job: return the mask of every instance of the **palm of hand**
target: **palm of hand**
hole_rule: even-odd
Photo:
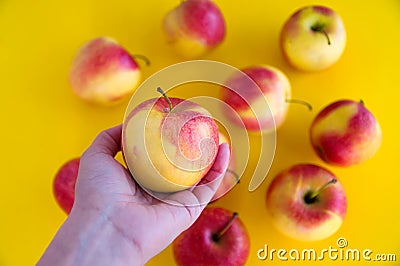
[[[142,254],[143,258],[150,258],[170,244],[179,234],[190,226],[198,217],[215,192],[227,167],[229,159],[229,148],[225,145],[221,146],[216,162],[205,178],[192,190],[187,190],[168,195],[162,194],[157,195],[163,200],[157,199],[144,191],[132,178],[128,170],[113,157],[120,151],[121,133],[121,125],[101,133],[82,156],[76,188],[76,208],[87,210],[98,210],[113,227],[122,241],[127,241]]]

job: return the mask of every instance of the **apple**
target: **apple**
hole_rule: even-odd
[[[78,174],[79,166],[80,162],[80,158],[75,158],[70,160],[63,165],[61,167],[56,174],[53,183],[53,193],[57,203],[65,213],[69,214],[72,208],[74,202],[75,194],[75,186]]]
[[[132,93],[138,87],[140,80],[140,71],[139,66],[134,57],[118,43],[114,39],[107,37],[100,37],[89,41],[79,49],[72,62],[69,75],[69,82],[74,92],[81,98],[89,102],[101,105],[112,105],[120,102]],[[146,63],[149,63],[147,58],[138,55],[137,57],[146,60]]]
[[[363,101],[358,102],[351,100],[339,100],[325,107],[315,118],[310,128],[310,138],[313,147],[321,159],[330,164],[344,167],[362,163],[373,156],[377,151],[381,145],[382,135],[381,128],[378,122],[371,112],[366,108]]]
[[[346,42],[346,33],[344,25],[340,16],[333,9],[323,6],[306,6],[296,11],[285,23],[281,31],[280,42],[283,54],[288,63],[299,70],[310,71],[317,71],[325,69],[336,63],[341,56],[345,48]]]
[[[237,213],[232,213],[231,211],[221,208],[213,208],[207,207],[202,213],[195,223],[175,239],[172,245],[174,257],[178,266],[195,265],[199,266],[204,265],[217,265],[236,266],[245,265],[249,252],[250,240],[247,232],[243,224],[238,217]]]
[[[272,181],[267,190],[266,199],[267,208],[276,227],[284,234],[297,240],[308,241],[320,240],[328,237],[335,233],[340,227],[345,217],[347,209],[347,203],[344,189],[334,174],[327,170],[319,166],[310,164],[298,164],[282,171]]]
[[[225,37],[226,28],[223,16],[220,10],[215,3],[210,0],[187,0],[181,2],[179,5],[167,13],[163,21],[163,28],[168,41],[181,56],[188,58],[197,58],[208,52],[221,44]]]
[[[164,97],[151,99],[144,102],[135,107],[127,116],[123,124],[122,135],[122,149],[126,163],[134,178],[142,187],[155,192],[174,192],[186,189],[194,185],[201,180],[211,167],[215,161],[219,146],[218,126],[208,111],[199,105],[190,101],[176,98],[170,98],[159,88]]]
[[[225,173],[219,186],[211,200],[211,202],[213,202],[225,195],[239,182],[240,178],[236,172],[235,171],[235,163],[234,156],[232,152],[232,148],[231,143],[226,135],[220,132],[219,133],[219,144],[225,143],[229,144],[231,153],[230,160],[227,170]]]
[[[226,82],[221,94],[221,99],[235,110],[242,120],[247,130],[258,132],[256,131],[268,132],[272,131],[279,127],[285,120],[288,109],[288,100],[291,96],[291,88],[290,83],[286,75],[281,71],[274,67],[266,65],[254,65],[241,70],[243,73],[239,72],[233,74]],[[261,94],[256,90],[252,90],[248,88],[249,84],[248,77],[252,79],[261,90]],[[258,110],[263,116],[257,118],[251,109]],[[265,110],[265,101],[267,101],[271,112]],[[228,88],[234,87],[235,91]],[[244,73],[248,76],[242,74]]]

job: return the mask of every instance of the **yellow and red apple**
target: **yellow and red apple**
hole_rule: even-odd
[[[54,178],[53,183],[53,194],[57,203],[66,214],[69,214],[73,206],[75,197],[75,186],[78,175],[79,168],[80,162],[80,158],[74,158],[63,164],[57,172]]]
[[[138,65],[134,58],[118,43],[114,39],[107,37],[100,37],[89,41],[79,49],[72,62],[69,75],[69,81],[73,90],[78,96],[86,101],[102,105],[111,105],[119,102],[130,95],[137,87],[140,81],[140,70]]]
[[[347,211],[347,202],[345,192],[343,187],[338,181],[335,175],[329,171],[321,167],[310,164],[299,164],[284,170],[277,175],[271,183],[267,191],[266,200],[267,208],[276,227],[284,234],[297,240],[308,241],[320,240],[328,237],[335,233],[341,226]]]
[[[163,23],[163,28],[166,36],[170,44],[173,46],[177,53],[187,58],[197,58],[213,49],[222,43],[225,37],[226,28],[223,16],[220,10],[212,0],[187,0],[181,2],[178,6],[166,14]]]
[[[351,100],[339,100],[327,106],[317,115],[312,124],[310,130],[310,138],[313,147],[321,159],[330,164],[344,167],[359,164],[371,158],[377,151],[381,145],[382,135],[381,127],[372,113],[366,108],[364,103]]]
[[[255,65],[243,69],[239,72],[233,74],[226,82],[222,92],[221,99],[235,110],[240,117],[247,130],[258,132],[256,131],[268,132],[272,131],[279,127],[285,120],[288,109],[288,104],[287,100],[291,98],[291,88],[290,83],[286,75],[280,70],[274,67],[266,65]],[[251,88],[248,79],[249,78],[254,81],[258,87],[257,89]],[[263,114],[260,116],[256,116],[256,113]],[[228,88],[235,88],[234,90]],[[237,120],[231,119],[235,122]]]
[[[219,146],[218,126],[208,111],[196,103],[186,100],[165,97],[150,99],[140,104],[129,113],[124,121],[122,133],[122,148],[125,160],[130,171],[135,179],[142,187],[155,192],[174,192],[186,189],[194,185],[202,179],[214,163]]]
[[[283,54],[288,63],[299,70],[310,71],[317,71],[325,69],[336,63],[341,56],[345,48],[346,42],[346,31],[342,20],[338,13],[330,8],[323,6],[306,6],[296,11],[285,23],[281,31],[280,42]]]
[[[250,240],[246,228],[236,213],[226,209],[220,208],[213,208],[207,207],[201,214],[194,224],[175,239],[172,245],[175,262],[180,266],[186,266],[195,265],[200,266],[217,265],[238,266],[245,265],[250,251]]]

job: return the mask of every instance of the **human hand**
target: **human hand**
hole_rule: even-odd
[[[219,185],[228,165],[229,159],[229,148],[225,143],[220,146],[216,161],[211,169],[198,185],[191,189],[167,195],[162,201],[148,194],[135,182],[127,169],[113,158],[121,149],[121,125],[104,131],[103,130],[81,157],[80,167],[76,187],[75,203],[67,220],[61,228],[38,264],[53,266],[52,262],[65,265],[103,265],[132,264],[141,265],[167,247],[180,233],[188,228],[198,217],[206,205],[211,199]],[[64,258],[61,262],[60,257]]]

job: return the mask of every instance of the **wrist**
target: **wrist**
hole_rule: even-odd
[[[39,262],[39,265],[143,265],[144,261],[141,254],[140,245],[133,240],[125,237],[122,231],[114,224],[110,218],[111,211],[107,208],[101,211],[94,209],[83,209],[78,207],[74,207],[67,219],[60,229],[57,234]]]

